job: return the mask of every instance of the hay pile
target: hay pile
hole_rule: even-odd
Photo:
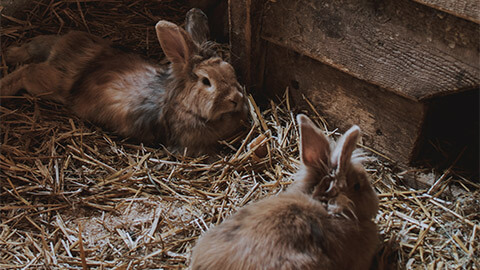
[[[251,114],[255,126],[248,132],[244,141],[224,142],[226,150],[210,163],[204,158],[193,159],[129,142],[77,118],[61,105],[27,96],[22,96],[0,105],[0,199],[0,269],[7,269],[154,269],[177,269],[187,267],[191,249],[199,235],[247,203],[279,192],[287,188],[299,164],[297,143],[298,131],[294,121],[295,110],[289,107],[288,90],[283,101],[259,110],[253,102]],[[413,190],[402,185],[403,174],[374,156],[367,165],[382,203],[377,219],[384,244],[376,260],[378,269],[480,269],[480,195],[478,186],[449,172],[443,175],[424,174],[437,182],[431,189]],[[2,68],[4,73],[13,68],[5,65],[3,55],[7,46],[24,42],[37,34],[63,33],[69,29],[88,30],[95,34],[111,38],[121,45],[153,58],[161,55],[152,26],[160,18],[182,23],[187,7],[176,1],[65,1],[38,1],[31,10],[16,17],[2,18]],[[245,146],[260,134],[266,134],[267,156],[259,159]],[[322,127],[324,121],[313,107],[305,111]],[[449,191],[453,185],[462,190],[454,198]],[[328,133],[335,137],[337,133],[333,130]]]

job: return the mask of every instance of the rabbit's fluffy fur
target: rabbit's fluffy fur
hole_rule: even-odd
[[[192,10],[187,17],[187,31],[168,21],[159,21],[155,27],[160,44],[167,58],[172,63],[167,67],[153,64],[134,54],[127,53],[112,47],[110,42],[85,32],[73,31],[61,36],[39,36],[23,46],[10,48],[7,52],[7,61],[11,63],[23,62],[28,63],[0,80],[0,96],[13,96],[21,89],[26,89],[29,93],[58,101],[67,105],[79,117],[96,123],[125,137],[130,137],[145,143],[162,143],[171,149],[183,152],[186,148],[188,154],[193,155],[214,152],[218,146],[218,141],[234,135],[246,120],[247,116],[246,98],[244,91],[237,81],[233,67],[218,57],[205,40],[209,33],[204,33],[207,18],[200,10]],[[199,38],[192,40],[192,35]]]
[[[302,168],[296,176],[296,180],[287,191],[246,206],[218,226],[214,227],[199,239],[193,250],[191,265],[192,270],[218,269],[243,270],[261,269],[265,270],[282,269],[369,269],[378,243],[377,229],[373,220],[378,210],[378,199],[368,179],[367,173],[357,159],[352,160],[352,153],[355,148],[359,133],[358,127],[352,127],[339,141],[333,149],[329,141],[310,119],[301,114],[297,118],[300,127]]]

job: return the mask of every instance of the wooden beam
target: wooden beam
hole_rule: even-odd
[[[459,19],[447,14],[443,19],[438,17],[434,10],[410,1],[402,1],[386,0],[377,5],[366,1],[322,1],[300,0],[296,1],[278,0],[267,4],[262,30],[262,38],[272,43],[289,48],[356,77],[413,100],[420,100],[480,86],[478,25],[470,22]]]
[[[282,95],[286,87],[291,88],[290,92],[296,109],[307,106],[303,95],[311,101],[322,116],[326,118],[332,127],[338,127],[342,133],[354,124],[359,125],[363,134],[362,144],[386,155],[389,159],[405,164],[409,163],[415,152],[425,115],[425,109],[424,104],[407,99],[361,80],[355,78],[328,65],[322,64],[310,58],[273,44],[268,44],[266,60],[268,64],[265,72],[265,89],[269,96]]]
[[[263,0],[259,1],[243,0],[229,0],[229,19],[230,41],[232,56],[232,63],[236,70],[240,80],[249,88],[253,87],[258,89],[262,85],[258,82],[262,80],[263,69],[262,54],[263,49],[262,42],[260,38],[260,32],[262,23],[264,7],[267,2]]]
[[[476,0],[413,0],[424,5],[449,13],[453,15],[464,19],[469,20],[478,24],[480,23],[480,1]]]

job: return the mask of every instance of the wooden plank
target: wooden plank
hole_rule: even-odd
[[[413,0],[417,2],[428,6],[451,14],[480,24],[480,1],[476,0]]]
[[[434,10],[414,2],[401,0],[369,1],[342,0],[326,2],[322,1],[300,0],[296,1],[279,0],[268,2],[262,26],[262,38],[268,41],[294,50],[326,64],[330,65],[351,75],[413,100],[420,100],[480,86],[478,25],[447,14],[442,18]]]
[[[394,160],[404,164],[409,163],[416,149],[425,115],[425,108],[423,104],[402,97],[361,80],[352,77],[329,66],[292,51],[273,44],[268,44],[266,60],[267,64],[265,74],[265,92],[269,96],[281,95],[287,86],[291,89],[292,96],[296,107],[305,105],[302,95],[306,96],[327,119],[331,127],[339,127],[343,132],[354,124],[360,125],[363,133],[363,143]]]
[[[229,16],[230,42],[232,58],[232,63],[236,71],[240,81],[247,85],[249,88],[254,87],[259,87],[263,72],[263,66],[259,65],[259,61],[264,55],[263,41],[260,38],[260,32],[263,16],[263,9],[265,5],[265,1],[239,0],[229,0],[228,10]]]
[[[17,12],[24,10],[28,7],[32,6],[35,3],[31,3],[34,1],[26,0],[0,0],[0,9],[2,14],[10,16],[14,15]]]
[[[241,0],[235,1],[229,0],[229,13],[230,43],[232,47],[232,63],[236,69],[239,79],[249,84],[251,73],[251,49],[252,45],[251,34],[252,30],[251,19],[251,0]]]

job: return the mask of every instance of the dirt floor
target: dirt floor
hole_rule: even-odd
[[[292,175],[299,167],[298,144],[298,131],[293,119],[299,109],[291,108],[287,90],[283,99],[259,109],[251,98],[251,116],[253,127],[244,137],[225,144],[225,150],[210,162],[203,158],[194,159],[172,154],[161,147],[149,147],[132,143],[76,117],[61,105],[26,95],[22,95],[1,103],[0,110],[0,269],[182,269],[188,266],[191,250],[198,236],[246,204],[279,193],[290,185]],[[400,170],[391,162],[365,148],[370,157],[366,165],[380,200],[380,210],[376,219],[383,243],[379,250],[374,269],[480,269],[480,194],[478,185],[451,172],[436,172],[418,169]],[[16,68],[5,65],[3,56],[7,47],[14,44],[23,44],[36,35],[64,33],[70,29],[84,30],[112,40],[117,44],[154,60],[163,58],[152,26],[161,18],[182,24],[188,6],[180,1],[77,1],[60,1],[38,1],[27,10],[13,16],[3,16],[1,31],[2,75]],[[403,184],[405,176],[413,172],[435,184],[425,189],[413,189]],[[260,159],[246,145],[260,134],[264,134],[268,154]],[[337,130],[325,124],[321,114],[313,107],[303,112],[309,115],[333,137],[338,138]]]

